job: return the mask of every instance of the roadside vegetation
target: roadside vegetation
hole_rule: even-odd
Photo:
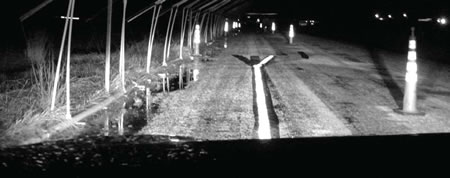
[[[51,95],[55,74],[57,57],[55,47],[56,43],[52,42],[47,34],[43,32],[36,32],[28,38],[25,55],[32,67],[27,70],[17,78],[12,79],[5,75],[1,75],[0,86],[0,147],[38,142],[49,137],[48,130],[59,123],[66,121],[65,112],[65,88],[64,84],[67,79],[62,75],[58,89],[55,111],[50,111]],[[71,110],[72,116],[77,114],[103,100],[110,95],[104,89],[105,54],[103,49],[95,49],[90,52],[72,53],[71,66]],[[147,52],[148,38],[144,38],[140,41],[129,41],[126,47],[126,64],[127,86],[137,83],[144,78],[158,82],[157,73],[162,70],[161,66],[164,41],[160,39],[155,39],[152,58],[152,69],[150,75],[145,73],[145,64]],[[120,86],[118,75],[119,61],[119,49],[111,53],[111,94],[119,90]],[[179,55],[179,47],[178,42],[174,40],[171,50],[171,55],[166,70],[176,73],[178,67],[182,62],[176,59]],[[103,40],[91,40],[84,46],[104,46]],[[72,134],[84,126],[74,124],[71,131],[66,132]],[[189,51],[185,47],[184,52],[184,59],[188,59]],[[63,59],[61,75],[65,73],[65,59]]]

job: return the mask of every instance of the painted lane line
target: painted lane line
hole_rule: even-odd
[[[269,118],[266,101],[264,88],[262,75],[261,70],[262,65],[263,65],[270,61],[275,56],[270,56],[266,58],[263,61],[258,64],[253,66],[254,69],[255,83],[256,99],[258,111],[258,135],[259,139],[271,139],[271,130]]]

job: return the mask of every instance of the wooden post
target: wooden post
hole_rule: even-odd
[[[124,116],[126,111],[125,107],[121,109],[121,113],[118,123],[118,133],[119,135],[123,135],[124,133]],[[123,0],[125,1],[127,0]]]
[[[163,93],[166,93],[166,78],[167,77],[163,76],[163,86],[162,84],[163,89]]]
[[[126,92],[125,85],[126,85],[125,82],[125,30],[126,30],[125,26],[126,18],[126,14],[127,0],[123,0],[123,12],[122,23],[121,38],[120,55],[120,59],[119,70],[121,79],[122,89],[124,93]]]
[[[166,80],[167,84],[167,89],[169,93],[170,91],[170,82],[169,73],[166,73],[167,80],[166,78],[167,82]]]
[[[69,19],[66,19],[65,22],[63,34],[61,43],[60,48],[57,65],[55,76],[55,79],[53,85],[52,92],[51,107],[51,111],[54,111],[56,103],[56,95],[58,87],[60,77],[60,73],[62,57],[65,44]],[[71,11],[72,3],[73,0],[70,0],[69,3],[67,10],[67,17],[69,16]]]
[[[70,66],[71,48],[72,30],[73,24],[74,10],[75,4],[75,0],[72,1],[70,16],[68,17],[69,19],[69,26],[67,52],[66,74],[66,117],[67,119],[71,119],[71,113],[70,108],[71,110],[70,103]]]
[[[146,87],[146,109],[147,117],[150,118],[151,112],[151,104],[152,102],[151,91],[149,87]],[[148,78],[148,82],[149,86],[151,84],[151,80],[149,79]]]
[[[106,48],[106,52],[105,71],[105,89],[108,94],[110,91],[110,72],[111,48],[111,33],[112,15],[112,8],[113,0],[108,0],[107,21],[107,29]]]
[[[183,74],[184,68],[183,64],[179,66],[179,89],[182,89],[183,87]]]
[[[105,131],[104,135],[107,136],[109,135],[109,125],[110,119],[108,113],[108,107],[106,107],[108,106],[104,107],[106,118],[105,117],[104,128],[104,133]]]

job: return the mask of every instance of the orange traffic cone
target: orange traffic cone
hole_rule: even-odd
[[[407,69],[405,79],[405,86],[403,102],[403,109],[396,109],[395,111],[398,113],[406,115],[425,115],[425,113],[421,112],[418,111],[416,106],[417,96],[417,84],[418,78],[417,71],[418,67],[416,62],[417,58],[416,47],[416,41],[414,33],[416,28],[412,27],[411,30],[411,34],[409,42],[409,49],[408,56]]]

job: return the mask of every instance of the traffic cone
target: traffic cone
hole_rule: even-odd
[[[408,61],[407,63],[405,79],[405,86],[403,102],[403,108],[401,109],[396,109],[395,112],[405,115],[425,115],[425,113],[421,112],[418,111],[416,106],[417,96],[417,84],[418,78],[417,71],[418,67],[416,62],[417,58],[416,46],[415,29],[413,26],[411,29],[411,35],[409,41]]]

